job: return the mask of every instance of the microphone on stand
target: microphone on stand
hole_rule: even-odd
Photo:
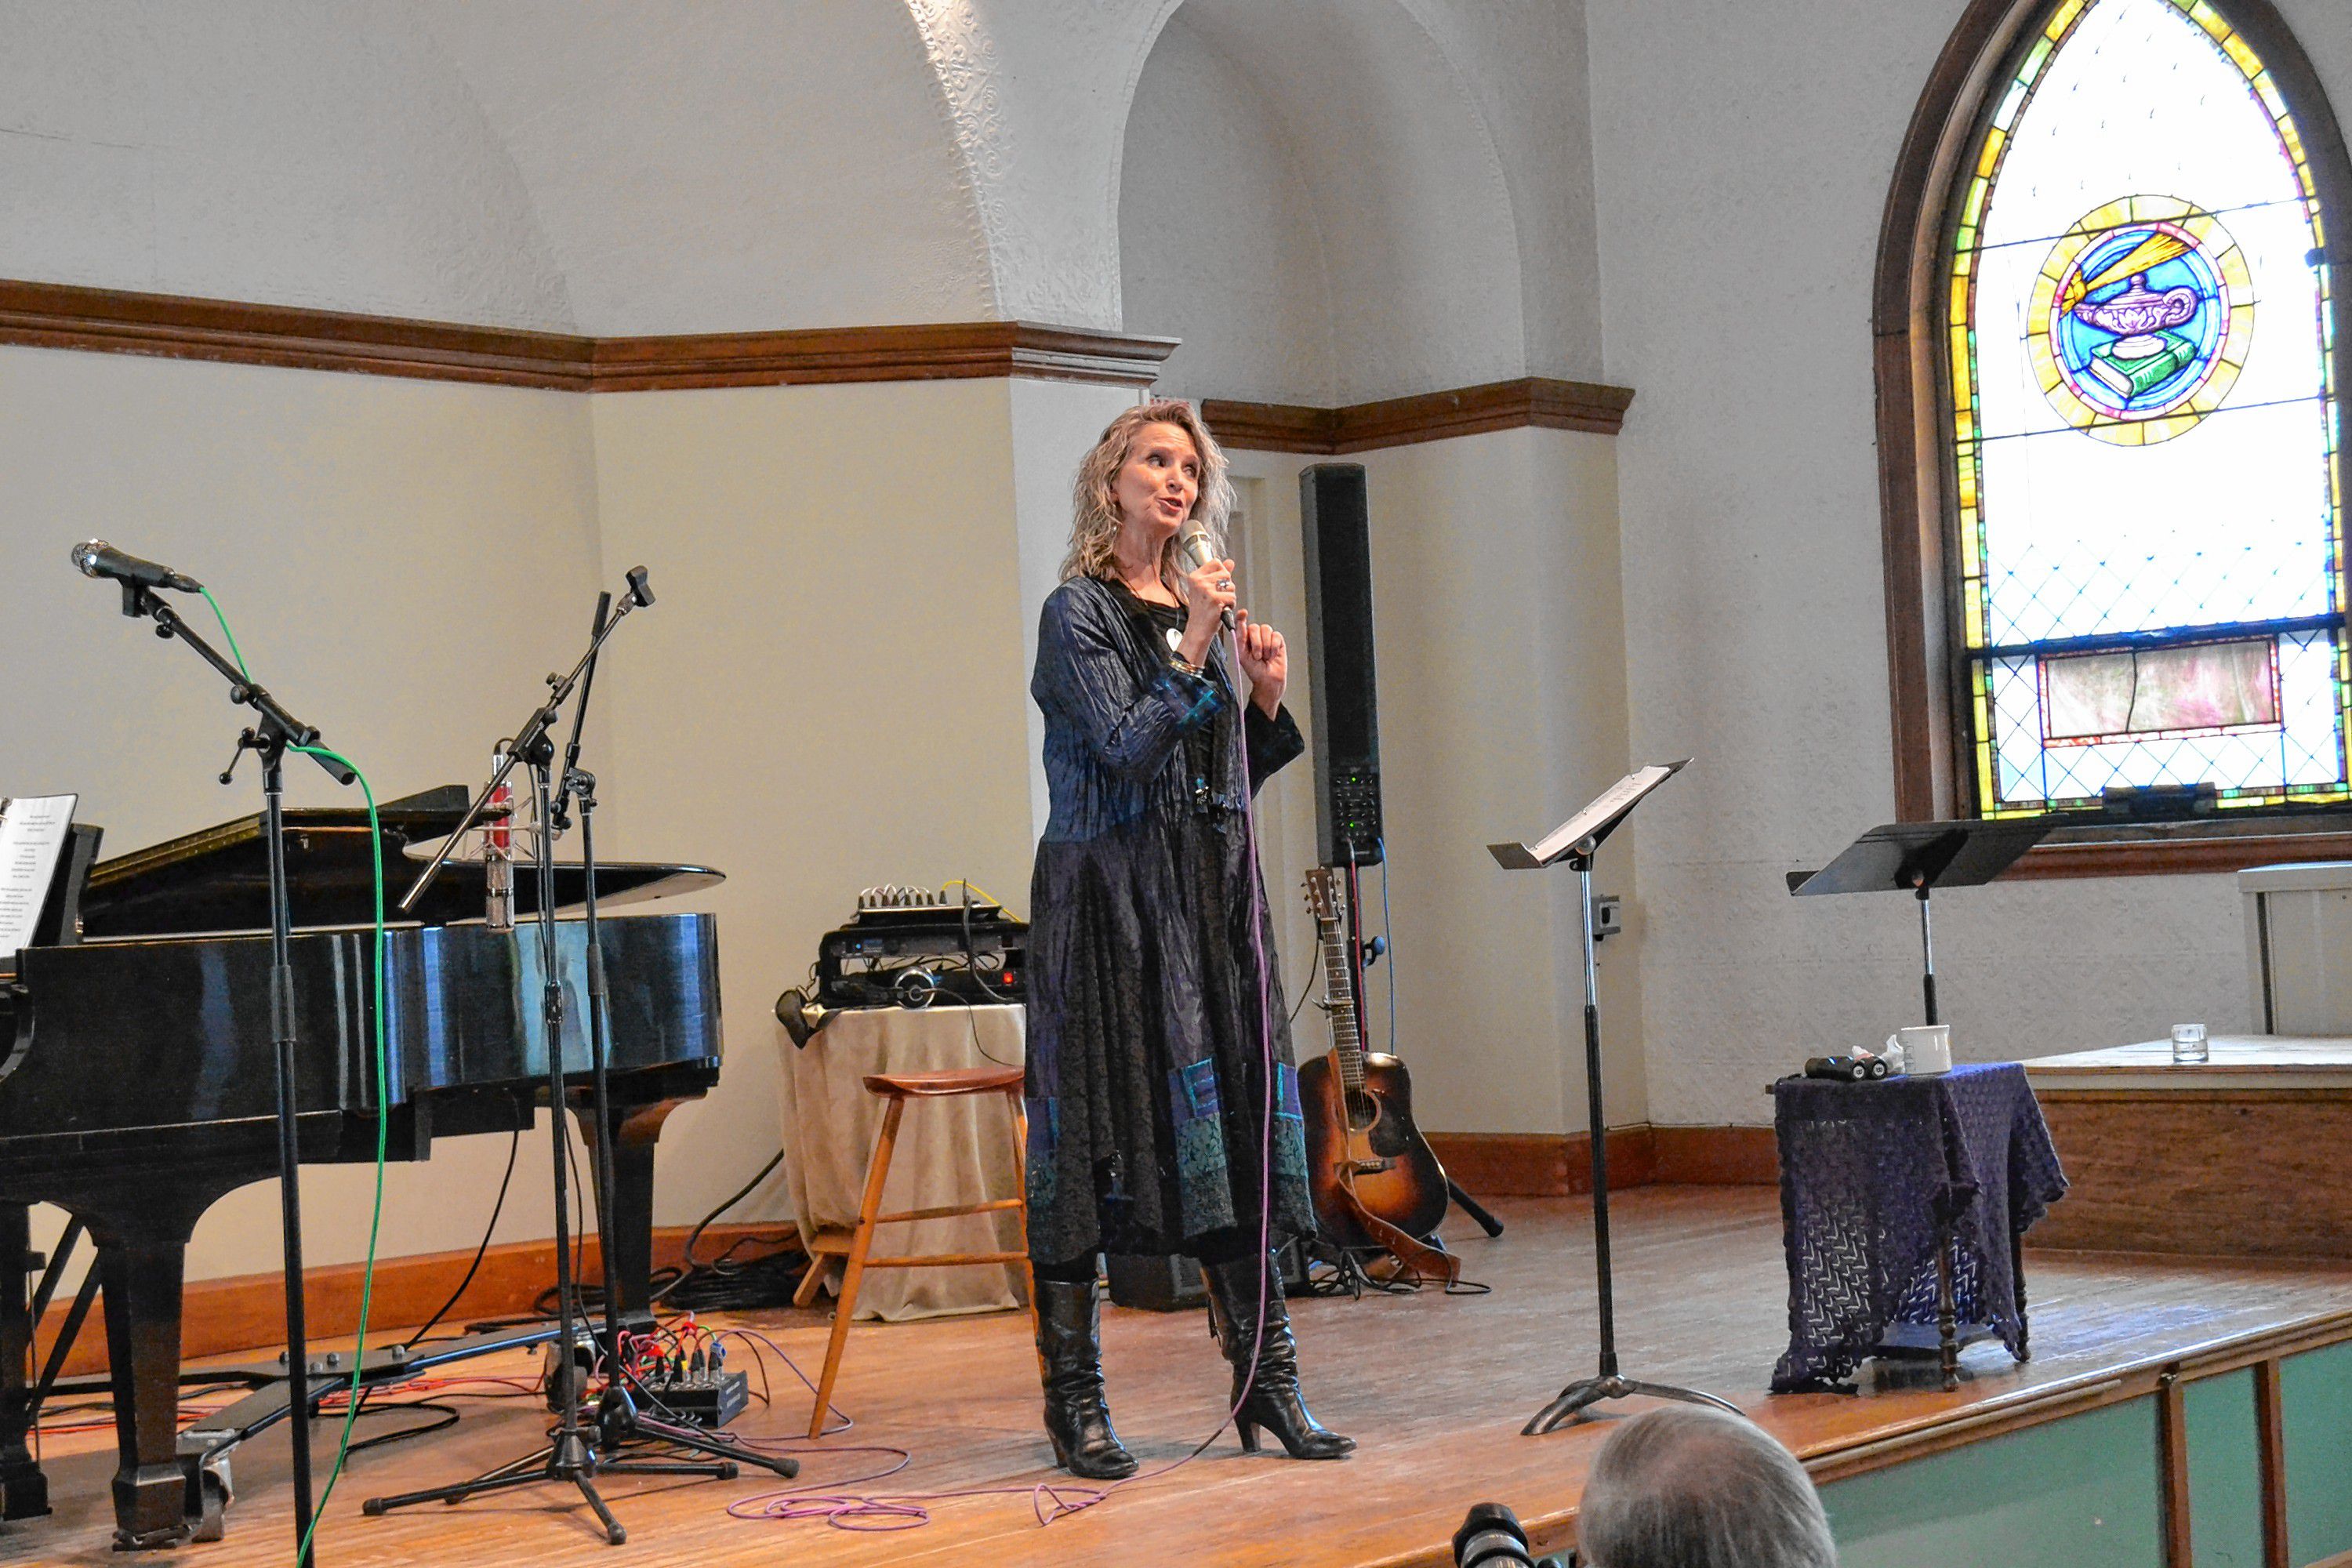
[[[1196,521],[1189,524],[1177,542],[1177,557],[1181,569],[1188,574],[1220,558],[1214,552],[1206,530]],[[1222,613],[1223,626],[1229,632],[1234,628],[1235,619],[1233,608],[1227,607]]]
[[[163,588],[184,593],[200,593],[203,585],[195,580],[163,565],[120,552],[104,541],[95,539],[72,546],[68,558],[84,575],[96,579],[107,579],[145,588]]]
[[[501,782],[490,795],[482,818],[482,845],[486,889],[485,924],[489,931],[504,932],[515,929],[512,883],[514,792],[511,784]],[[505,763],[507,747],[503,742],[493,750],[493,771]]]

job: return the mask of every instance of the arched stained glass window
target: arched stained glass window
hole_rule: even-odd
[[[2095,805],[2111,786],[2215,784],[2225,807],[2346,800],[2347,598],[2330,298],[2320,200],[2295,120],[2264,61],[2207,0],[2061,0],[2042,17],[1993,102],[1948,229],[1952,486],[1965,731],[1978,813],[1996,816]]]

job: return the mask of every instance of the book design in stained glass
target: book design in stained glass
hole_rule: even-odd
[[[2051,0],[1992,101],[1947,229],[1958,605],[1967,662],[1961,697],[1979,814],[2008,816],[2095,804],[2109,786],[2212,783],[2231,809],[2346,801],[2347,604],[2331,289],[2322,208],[2298,125],[2269,67],[2208,0]]]
[[[2217,218],[2168,197],[2137,196],[2100,207],[2084,216],[2053,247],[2038,276],[2029,310],[2029,353],[2049,404],[2068,424],[2098,439],[2131,446],[2181,436],[2226,398],[2248,353],[2254,311],[2243,257]]]

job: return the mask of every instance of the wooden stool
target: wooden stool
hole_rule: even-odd
[[[1025,1247],[1025,1161],[1027,1128],[1023,1092],[1024,1068],[1017,1067],[870,1075],[862,1079],[866,1090],[888,1101],[869,1163],[858,1218],[853,1230],[822,1225],[807,1241],[811,1265],[793,1299],[796,1306],[811,1305],[822,1282],[824,1258],[845,1258],[841,1286],[810,1426],[810,1438],[821,1436],[865,1270],[1012,1263],[1020,1265],[1034,1336],[1034,1284]],[[886,1214],[878,1212],[902,1116],[909,1099],[940,1099],[982,1093],[1003,1093],[1014,1117],[1015,1197]],[[1023,1216],[1023,1251],[941,1254],[933,1256],[870,1256],[877,1226],[1002,1211],[1019,1211]]]

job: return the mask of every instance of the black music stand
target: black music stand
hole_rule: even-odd
[[[1933,954],[1930,897],[1932,889],[1988,884],[2064,820],[2062,816],[2052,815],[2025,818],[1888,824],[1868,830],[1820,871],[1785,873],[1790,892],[1796,896],[1879,891],[1913,891],[1918,906],[1923,960],[1922,980],[1926,1025],[1940,1023]]]
[[[1509,842],[1487,846],[1497,863],[1507,869],[1538,869],[1564,861],[1578,874],[1584,982],[1584,1024],[1600,1347],[1597,1375],[1571,1382],[1523,1427],[1523,1436],[1546,1433],[1594,1404],[1637,1395],[1713,1406],[1742,1416],[1738,1407],[1716,1396],[1675,1386],[1622,1377],[1614,1342],[1612,1269],[1610,1241],[1609,1196],[1591,867],[1599,846],[1652,790],[1688,764],[1686,760],[1646,767],[1627,775],[1534,846]]]

